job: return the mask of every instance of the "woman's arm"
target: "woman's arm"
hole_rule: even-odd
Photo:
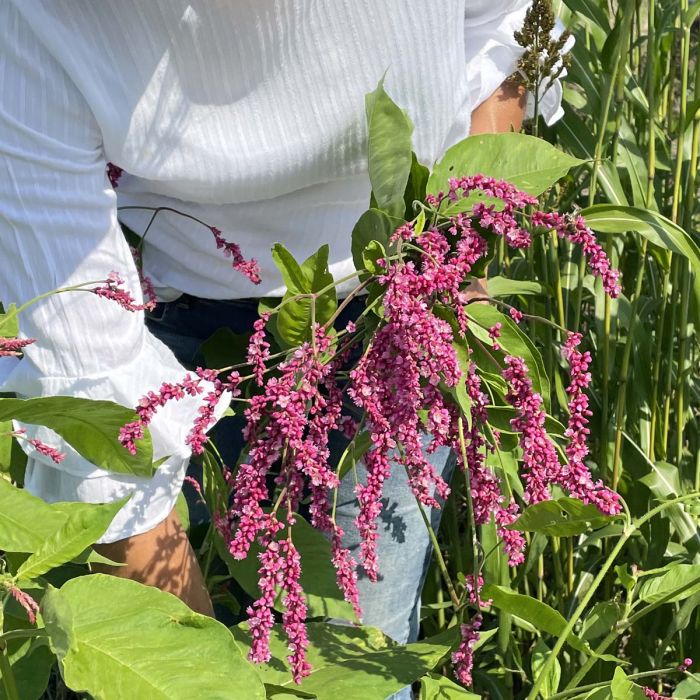
[[[512,130],[516,132],[520,130],[525,111],[527,96],[525,88],[515,81],[507,80],[502,83],[498,89],[472,112],[470,135],[490,133],[508,132]]]

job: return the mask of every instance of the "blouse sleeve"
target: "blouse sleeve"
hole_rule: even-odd
[[[490,96],[508,76],[516,70],[518,61],[524,50],[515,40],[514,33],[522,28],[524,17],[533,0],[468,0],[465,12],[465,47],[471,105],[475,108]],[[539,111],[549,126],[563,116],[561,78],[567,74],[564,69],[559,78],[542,87],[539,98]],[[534,102],[533,95],[528,96],[528,115],[532,117]],[[557,38],[563,32],[563,25],[558,21],[553,33]],[[570,37],[563,50],[569,51],[574,42]]]
[[[0,298],[4,304],[23,303],[53,289],[106,279],[112,270],[124,278],[124,284],[139,302],[141,297],[139,276],[116,217],[116,196],[107,179],[100,130],[85,100],[68,76],[9,2],[0,2],[0,162]],[[145,329],[143,312],[130,312],[87,291],[57,294],[29,307],[19,315],[21,335],[37,341],[25,348],[23,359],[5,358],[0,366],[0,390],[26,397],[61,395],[110,400],[132,408],[148,389],[157,389],[163,381],[179,382],[186,373],[171,352]],[[155,459],[170,457],[160,469],[175,482],[189,459],[185,439],[201,400],[188,397],[176,404],[172,402],[157,414],[151,426]],[[182,482],[148,490],[148,480],[117,475],[123,490],[139,492],[119,515],[114,539],[154,527],[153,517],[166,517]],[[48,428],[27,425],[27,438],[38,438],[66,454],[58,467],[21,441],[30,456],[29,468],[39,465],[83,479],[110,478],[110,473],[89,463]],[[37,493],[52,501],[52,493]],[[157,503],[143,503],[145,498],[156,499]]]

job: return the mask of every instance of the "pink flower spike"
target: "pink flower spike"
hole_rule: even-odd
[[[26,338],[15,338],[17,337],[10,338],[0,337],[0,357],[7,356],[19,356],[23,348],[36,342],[36,339]]]
[[[517,324],[521,322],[523,317],[523,313],[515,307],[509,307],[509,314],[513,321]]]
[[[592,378],[588,369],[592,358],[588,351],[582,353],[578,348],[583,339],[580,333],[570,333],[562,350],[563,357],[569,362],[570,372],[570,383],[566,390],[569,400],[568,406],[570,415],[565,435],[570,440],[565,450],[569,464],[562,468],[559,475],[558,483],[572,495],[586,503],[593,503],[605,514],[612,515],[621,512],[619,495],[606,487],[601,481],[594,482],[584,461],[588,453],[587,441],[590,433],[588,425],[590,415],[589,401],[586,391]]]
[[[118,273],[113,271],[107,277],[103,284],[88,290],[100,297],[116,302],[119,306],[128,311],[137,312],[152,308],[152,303],[138,304],[133,295],[127,290],[120,287],[125,282]]]
[[[209,229],[214,237],[218,249],[223,250],[225,257],[232,257],[232,265],[234,269],[242,273],[252,282],[257,285],[261,283],[260,270],[257,261],[253,259],[246,261],[243,256],[239,247],[236,243],[228,242],[223,238],[221,230],[211,225]]]
[[[50,458],[54,463],[59,464],[65,459],[65,455],[56,449],[44,443],[37,439],[31,439],[27,441],[40,453]]]
[[[460,628],[461,634],[461,642],[458,649],[452,654],[451,658],[455,675],[459,682],[466,686],[472,686],[473,652],[473,648],[480,636],[479,632],[482,622],[482,616],[478,612],[469,623],[463,623]]]
[[[262,386],[263,382],[264,374],[267,369],[265,364],[269,357],[270,353],[270,345],[265,339],[265,327],[271,315],[269,312],[261,315],[261,317],[254,322],[254,331],[249,340],[247,352],[247,361],[253,368],[253,372],[255,380],[258,386]]]
[[[9,584],[8,589],[13,598],[23,607],[27,614],[29,621],[32,625],[36,624],[36,614],[39,610],[39,606],[35,600],[28,594],[16,586]]]

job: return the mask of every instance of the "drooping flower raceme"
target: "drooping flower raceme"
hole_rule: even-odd
[[[274,310],[256,321],[245,358],[255,390],[245,400],[245,451],[235,472],[227,480],[233,492],[229,508],[212,516],[233,557],[243,560],[256,542],[259,552],[259,597],[248,609],[252,640],[250,660],[268,661],[275,600],[283,602],[282,625],[289,641],[291,674],[297,682],[310,672],[305,653],[308,642],[305,628],[306,606],[300,584],[301,558],[291,538],[295,510],[305,498],[312,525],[328,536],[338,585],[360,617],[356,562],[341,542],[344,534],[334,520],[331,493],[340,486],[336,465],[330,463],[329,436],[335,430],[352,439],[364,430],[371,444],[364,456],[366,478],[355,487],[360,511],[355,522],[361,538],[359,561],[371,580],[377,580],[381,564],[377,557],[377,522],[382,510],[383,485],[395,469],[406,470],[410,487],[420,505],[439,508],[449,494],[449,488],[425,454],[449,446],[468,478],[475,525],[494,522],[511,566],[524,561],[525,540],[521,532],[507,528],[518,518],[520,506],[489,464],[488,457],[499,449],[499,435],[489,424],[490,397],[482,381],[482,370],[466,340],[489,336],[488,350],[507,385],[504,399],[515,413],[510,425],[519,436],[523,464],[524,502],[529,505],[549,498],[553,484],[611,514],[619,511],[618,496],[593,480],[587,467],[589,354],[579,352],[580,336],[571,336],[562,351],[571,371],[565,465],[561,463],[553,439],[547,434],[544,399],[535,391],[524,359],[508,352],[507,317],[480,331],[466,291],[475,265],[482,262],[495,235],[514,248],[528,248],[538,228],[552,229],[578,246],[611,297],[619,293],[618,275],[582,219],[538,212],[536,199],[505,182],[479,175],[450,180],[448,193],[427,197],[429,218],[424,229],[409,221],[398,227],[388,242],[387,256],[378,261],[370,299],[380,311],[368,322],[369,310],[338,333],[317,324],[308,330],[307,340],[275,364],[266,330]],[[137,408],[138,420],[122,428],[121,442],[132,452],[156,410],[168,401],[203,392],[203,379],[213,384],[187,440],[195,452],[202,451],[217,402],[225,390],[238,395],[245,377],[199,369],[195,376],[146,394]],[[452,658],[459,681],[470,685],[473,651],[481,623],[480,579],[470,579],[467,598],[478,612],[462,626],[462,642]],[[218,248],[233,259],[233,266],[256,281],[255,261],[244,261],[237,246],[226,241],[216,227],[210,227]],[[135,305],[111,281],[102,293],[128,309]],[[472,209],[442,215],[441,208],[474,197]],[[359,422],[342,411],[345,393],[363,413]],[[359,359],[349,364],[350,349],[362,343]],[[523,313],[511,307],[509,314],[517,324]],[[499,200],[498,207],[474,195],[479,194]],[[455,397],[466,394],[467,409]]]

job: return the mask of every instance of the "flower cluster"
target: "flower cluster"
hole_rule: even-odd
[[[9,592],[12,596],[26,612],[30,623],[32,625],[36,624],[36,616],[39,611],[39,605],[30,595],[16,586],[11,584],[5,584]]]
[[[222,232],[216,227],[210,225],[209,229],[214,237],[218,249],[222,250],[225,256],[232,258],[232,265],[234,269],[242,273],[252,282],[257,285],[261,282],[259,266],[255,259],[245,260],[238,245],[223,239]]]
[[[131,292],[121,287],[124,283],[124,279],[116,271],[112,271],[101,285],[90,289],[89,291],[100,297],[116,302],[121,307],[126,310],[134,312],[150,309],[153,305],[150,301],[144,304],[138,304]]]
[[[566,390],[569,397],[568,405],[570,416],[565,434],[569,441],[565,451],[569,462],[561,468],[559,482],[570,494],[586,503],[594,503],[602,513],[615,514],[621,510],[618,494],[605,487],[602,481],[593,482],[590,472],[583,461],[588,453],[587,440],[590,432],[588,428],[588,419],[591,415],[588,397],[585,392],[592,378],[588,370],[592,357],[588,351],[582,353],[578,348],[582,339],[581,333],[570,333],[561,353],[570,365],[570,382]]]
[[[461,641],[457,651],[452,653],[451,658],[456,678],[463,684],[467,686],[472,686],[473,652],[473,648],[479,638],[479,632],[482,622],[482,615],[477,613],[470,622],[462,624],[460,628],[461,636]]]
[[[136,454],[136,441],[142,439],[157,410],[171,401],[178,401],[187,396],[196,396],[204,392],[203,381],[211,382],[212,388],[205,397],[192,427],[185,441],[195,454],[201,454],[207,439],[206,432],[215,421],[215,410],[224,392],[230,392],[235,398],[239,393],[240,375],[236,372],[231,372],[225,380],[220,380],[216,371],[197,367],[195,378],[190,374],[186,375],[180,383],[164,382],[157,392],[150,391],[140,399],[136,409],[138,419],[123,426],[120,430],[119,441],[132,454]]]
[[[55,448],[37,439],[29,439],[25,437],[26,433],[26,429],[20,428],[9,433],[9,435],[19,439],[24,440],[33,447],[38,452],[50,458],[54,463],[59,464],[65,459],[65,455]]]
[[[489,236],[500,236],[513,248],[528,248],[533,234],[521,222],[524,208],[534,208],[538,201],[509,183],[478,175],[450,180],[448,193],[427,199],[434,211],[425,231],[407,221],[390,238],[391,255],[377,263],[381,272],[372,280],[381,299],[381,316],[374,324],[359,359],[349,365],[350,348],[364,336],[356,330],[367,318],[348,323],[341,350],[335,333],[317,324],[310,328],[308,340],[290,351],[274,366],[266,331],[270,313],[255,322],[246,357],[254,390],[244,411],[246,448],[236,472],[225,477],[233,493],[230,503],[212,518],[234,558],[245,559],[255,542],[259,546],[259,597],[248,609],[252,641],[250,659],[259,663],[270,659],[269,638],[275,620],[274,605],[282,591],[282,622],[289,644],[289,663],[297,683],[311,671],[306,659],[306,606],[300,583],[301,561],[291,537],[297,507],[305,498],[312,525],[328,536],[338,585],[360,618],[356,562],[342,543],[344,534],[333,518],[331,495],[339,485],[339,476],[330,462],[329,435],[336,430],[352,439],[360,428],[354,418],[342,414],[344,391],[363,413],[361,425],[372,442],[364,457],[366,479],[355,487],[360,510],[355,522],[361,537],[359,560],[370,580],[378,579],[377,538],[384,483],[395,469],[406,470],[409,485],[419,504],[439,509],[450,489],[427,457],[440,447],[450,447],[468,478],[475,523],[480,526],[494,520],[511,566],[523,563],[525,543],[522,533],[508,528],[519,515],[519,506],[486,461],[499,447],[499,434],[489,426],[489,399],[478,366],[463,341],[476,322],[470,315],[466,291],[475,265],[487,255]],[[526,504],[548,499],[554,483],[610,514],[620,510],[616,494],[593,480],[585,464],[590,354],[579,352],[580,335],[571,335],[563,350],[571,369],[567,464],[563,465],[545,427],[546,414],[541,395],[535,392],[524,359],[507,353],[508,334],[501,338],[504,323],[498,322],[486,329],[508,390],[504,397],[515,413],[510,425],[520,436]],[[222,381],[214,371],[198,369],[197,375],[148,393],[137,406],[138,420],[123,427],[120,440],[131,451],[158,409],[169,401],[201,393],[203,379],[213,383],[187,441],[196,453],[202,450],[217,402],[225,390],[238,395],[242,378],[235,372]],[[619,293],[618,276],[590,231],[577,218],[551,217],[535,209],[529,220],[532,226],[552,229],[581,247],[591,269],[611,296]],[[458,679],[471,684],[472,655],[481,623],[480,578],[466,580],[467,601],[479,611],[462,629],[462,643],[452,657]],[[259,281],[255,261],[245,262],[237,245],[226,242],[216,227],[209,227],[219,248],[253,281]],[[440,208],[466,198],[475,199],[470,211],[440,214]],[[469,420],[463,428],[461,410],[454,396],[465,391],[469,402]],[[518,324],[523,313],[511,307],[510,316]],[[337,380],[341,374],[350,380],[342,389]],[[485,202],[484,197],[500,200],[498,206]],[[424,449],[425,433],[431,438]]]
[[[594,276],[601,278],[605,292],[613,298],[619,296],[621,290],[619,282],[619,271],[613,268],[602,247],[597,241],[594,234],[586,224],[584,217],[567,215],[556,212],[535,211],[532,215],[531,221],[533,226],[538,226],[555,231],[560,238],[565,238],[574,244],[580,246],[588,264],[589,268]]]
[[[35,343],[35,339],[28,338],[6,337],[0,337],[0,357],[7,356],[19,356],[22,350],[29,345]]]

